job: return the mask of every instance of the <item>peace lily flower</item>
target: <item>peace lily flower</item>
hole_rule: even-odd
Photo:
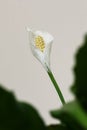
[[[47,32],[41,31],[32,31],[31,29],[27,28],[27,30],[29,33],[29,41],[31,49],[33,54],[41,63],[47,72],[57,92],[57,93],[59,96],[62,103],[63,104],[65,104],[65,100],[57,83],[50,68],[50,58],[51,46],[53,42],[53,36]]]
[[[31,49],[33,54],[41,63],[46,70],[47,71],[49,71],[50,67],[50,58],[51,46],[53,42],[53,36],[47,32],[37,31],[32,31],[31,29],[27,28],[27,29],[29,33],[29,40]]]

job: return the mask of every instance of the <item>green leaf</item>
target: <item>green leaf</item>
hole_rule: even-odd
[[[76,55],[76,63],[74,69],[75,80],[73,85],[72,86],[72,90],[75,94],[77,98],[82,105],[85,109],[87,112],[87,34],[86,34],[84,39],[82,47],[80,48],[79,49]]]
[[[64,125],[58,124],[60,125],[51,125],[47,127],[48,129],[46,130],[71,130],[69,129]]]
[[[83,130],[87,130],[87,115],[83,110],[81,106],[77,101],[73,101],[73,102],[66,104],[59,110],[52,111],[51,114],[54,118],[59,119],[66,125],[67,125],[68,128],[70,128],[70,130],[80,130],[78,129]]]
[[[46,128],[44,124],[44,123],[36,110],[30,105],[29,104],[18,101],[17,101],[12,92],[8,92],[8,91],[2,88],[2,86],[0,86],[0,130],[45,130]]]

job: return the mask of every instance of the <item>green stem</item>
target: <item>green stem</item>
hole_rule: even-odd
[[[57,94],[58,94],[61,101],[63,105],[65,104],[65,100],[59,87],[54,77],[52,72],[50,71],[52,70],[48,70],[48,72],[47,72],[55,88],[57,92]]]

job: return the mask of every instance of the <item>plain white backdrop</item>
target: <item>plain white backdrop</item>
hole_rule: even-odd
[[[49,111],[62,106],[56,92],[49,78],[41,64],[33,57],[29,47],[28,34],[26,30],[27,26],[34,29],[39,30],[44,30],[50,32],[54,37],[54,42],[52,47],[51,60],[51,67],[57,81],[67,102],[74,98],[70,91],[70,87],[74,80],[73,75],[72,69],[74,64],[74,55],[79,45],[81,45],[84,34],[87,32],[87,0],[0,0],[0,83],[10,90],[15,92],[15,94],[19,100],[23,100],[32,104],[37,108],[44,120],[45,120],[46,124],[55,123],[55,121],[50,116]]]

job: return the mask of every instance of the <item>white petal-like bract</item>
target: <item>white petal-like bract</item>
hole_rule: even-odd
[[[50,58],[51,46],[53,42],[53,36],[47,32],[41,31],[32,31],[31,29],[27,28],[27,30],[29,34],[29,43],[33,54],[41,63],[46,70],[47,72],[50,68]]]

